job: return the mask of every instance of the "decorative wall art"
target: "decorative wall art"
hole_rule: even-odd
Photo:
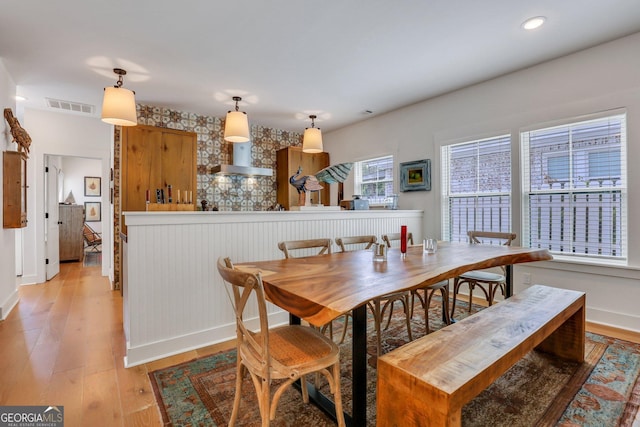
[[[85,222],[97,222],[101,221],[101,202],[84,202],[85,218]]]
[[[404,192],[411,191],[431,191],[431,162],[429,158],[424,160],[422,160],[400,163],[400,191]]]
[[[84,196],[101,196],[101,177],[84,177]]]

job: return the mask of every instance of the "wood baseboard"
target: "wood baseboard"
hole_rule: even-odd
[[[586,329],[587,331],[607,336],[624,340],[636,343],[640,343],[640,332],[633,331],[602,324],[586,321]]]

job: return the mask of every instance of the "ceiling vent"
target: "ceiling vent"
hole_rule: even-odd
[[[64,110],[72,112],[93,115],[94,113],[95,107],[92,105],[69,101],[46,98],[47,104],[50,108]]]

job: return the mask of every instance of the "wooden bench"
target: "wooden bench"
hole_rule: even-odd
[[[585,293],[539,285],[533,285],[523,292],[445,328],[416,340],[378,358],[377,406],[377,426],[461,426],[461,408],[481,392],[530,351],[534,349],[554,354],[562,358],[583,362],[585,347]]]

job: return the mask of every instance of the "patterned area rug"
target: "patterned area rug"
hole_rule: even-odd
[[[499,426],[520,427],[556,425],[565,426],[640,426],[638,408],[640,401],[640,345],[593,334],[587,334],[586,362],[582,364],[560,360],[535,352],[530,353],[467,405],[463,408],[463,426]],[[165,426],[226,426],[230,416],[235,388],[235,350],[230,350],[149,373]],[[329,426],[336,425],[327,416],[314,406],[304,404],[298,391],[291,388],[282,396],[273,426]],[[257,401],[252,382],[247,375],[243,385],[241,407],[238,426],[260,426],[260,418]],[[369,368],[368,375],[368,425],[375,426],[375,412],[376,350],[372,322],[369,322],[368,339]],[[390,327],[383,334],[384,353],[407,342],[406,332],[400,310],[396,310]],[[342,371],[342,393],[345,410],[350,413],[351,387],[350,340],[341,345]],[[436,329],[443,327],[440,317],[440,301],[434,298],[429,314],[431,328]],[[414,338],[423,336],[425,331],[423,314],[416,310],[412,323]],[[467,315],[467,306],[462,304],[456,308],[458,320]],[[334,336],[339,338],[342,325],[334,321]],[[321,388],[328,394],[326,384],[320,383]]]

